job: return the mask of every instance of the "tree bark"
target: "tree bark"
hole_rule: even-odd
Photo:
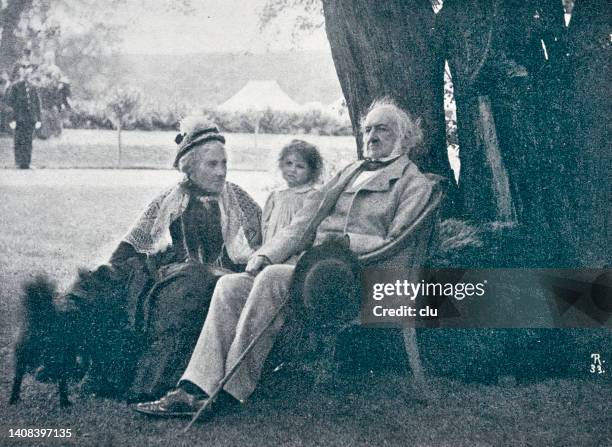
[[[1,11],[0,18],[0,24],[2,31],[0,45],[0,70],[9,70],[18,58],[17,39],[15,35],[15,31],[19,23],[22,12],[26,11],[31,6],[32,0],[8,0],[6,7]]]
[[[360,158],[362,154],[362,142],[360,130],[360,120],[373,100],[386,94],[413,115],[421,118],[424,132],[424,143],[422,148],[413,152],[411,157],[423,171],[438,173],[452,179],[446,148],[443,97],[444,60],[442,56],[440,39],[436,29],[436,18],[429,0],[389,0],[384,2],[373,0],[324,0],[323,5],[327,35],[331,46],[333,60],[348,107]]]
[[[571,217],[576,244],[576,265],[591,267],[611,266],[612,261],[611,210],[612,190],[610,170],[612,155],[610,144],[609,120],[612,113],[609,96],[610,76],[612,13],[609,2],[605,0],[576,0],[572,19],[570,23],[567,53],[575,68],[573,79],[573,95],[570,101],[570,124],[574,129],[573,149],[571,162],[576,163],[571,172],[573,177],[572,188],[568,190],[572,197],[575,212]]]
[[[469,219],[482,222],[513,219],[524,219],[523,207],[525,191],[520,180],[524,176],[525,160],[527,149],[520,144],[523,134],[529,134],[529,123],[522,114],[525,103],[523,97],[529,89],[525,74],[518,68],[520,64],[509,58],[505,51],[506,40],[515,38],[508,35],[507,23],[514,8],[503,8],[499,0],[473,0],[469,2],[446,0],[441,15],[446,53],[454,82],[461,167],[461,177],[459,182],[463,215]],[[508,187],[500,188],[505,182],[509,183]],[[498,160],[494,166],[490,162]]]
[[[560,98],[571,88],[566,79],[570,69],[558,57],[563,46],[563,11],[561,2],[556,0],[473,0],[469,1],[447,0],[441,13],[447,53],[455,87],[461,165],[460,192],[465,217],[477,221],[505,220],[500,212],[508,201],[512,203],[514,221],[519,224],[521,239],[525,241],[524,253],[540,266],[551,265],[573,255],[562,235],[568,233],[568,214],[563,212],[571,205],[563,187],[568,164],[564,159],[569,151],[558,151],[569,146],[569,133],[559,131],[562,114],[567,115],[567,102]],[[481,122],[488,119],[477,106],[483,97],[490,101],[502,162],[495,170],[491,165],[480,134]],[[509,186],[504,192],[494,187],[506,175]]]

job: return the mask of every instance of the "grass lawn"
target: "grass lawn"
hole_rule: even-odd
[[[91,180],[86,186],[56,182],[51,185],[0,181],[0,330],[0,446],[18,445],[189,446],[194,445],[227,446],[253,445],[326,446],[414,445],[419,446],[547,446],[551,445],[586,446],[612,445],[612,370],[602,375],[588,374],[589,358],[579,359],[584,371],[565,379],[555,378],[521,383],[507,377],[493,384],[466,383],[449,377],[430,378],[438,397],[428,402],[418,400],[409,375],[389,371],[363,372],[344,377],[341,387],[333,392],[312,391],[307,380],[287,381],[274,389],[264,386],[247,405],[232,412],[218,415],[212,421],[198,424],[186,436],[181,433],[185,420],[150,420],[135,414],[123,403],[72,394],[74,406],[60,411],[55,385],[35,383],[29,376],[24,383],[22,401],[14,407],[7,404],[13,371],[11,348],[19,326],[19,285],[36,271],[47,271],[65,288],[70,282],[78,266],[91,266],[105,259],[144,205],[159,189],[158,185],[144,183],[131,186],[117,186]],[[74,436],[69,439],[24,440],[9,437],[9,428],[70,428]],[[603,334],[598,340],[609,340],[609,331]],[[593,344],[586,350],[599,349],[601,345]],[[446,358],[436,360],[442,367]]]
[[[111,130],[93,130],[65,129],[60,137],[47,140],[34,140],[32,162],[35,167],[60,168],[117,168],[117,133]],[[332,168],[339,163],[343,165],[357,157],[354,137],[334,137],[310,135],[293,136],[289,135],[278,135],[226,134],[229,163],[232,169],[247,170],[274,170],[276,156],[281,147],[294,138],[300,138],[317,145],[326,161]],[[176,147],[174,140],[176,133],[157,131],[146,132],[140,131],[123,131],[122,136],[122,157],[121,168],[155,168],[170,169]],[[0,167],[14,167],[13,141],[11,137],[5,134],[0,136]]]

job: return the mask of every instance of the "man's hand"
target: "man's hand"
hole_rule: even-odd
[[[35,129],[40,129],[42,124],[40,123],[42,122],[38,121],[35,124]]]
[[[261,270],[272,263],[266,256],[258,255],[260,256],[251,257],[249,260],[245,269],[245,272],[252,276],[256,276]]]
[[[13,130],[15,130],[16,126],[16,122],[15,121],[11,121],[9,124],[9,127]]]

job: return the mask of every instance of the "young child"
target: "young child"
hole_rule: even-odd
[[[278,161],[278,165],[283,177],[287,184],[287,189],[273,191],[268,198],[263,210],[262,225],[263,243],[267,242],[281,229],[289,225],[293,217],[302,207],[309,194],[315,190],[313,184],[317,182],[321,174],[323,162],[322,158],[316,146],[301,140],[295,139],[281,149]]]

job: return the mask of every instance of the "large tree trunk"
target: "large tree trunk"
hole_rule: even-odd
[[[612,114],[609,95],[611,69],[610,65],[611,55],[612,11],[608,0],[576,0],[572,20],[569,27],[569,44],[567,53],[574,61],[573,97],[569,106],[571,126],[575,128],[574,149],[575,158],[574,181],[571,189],[576,211],[573,223],[576,242],[576,264],[593,267],[611,266],[612,261],[611,214],[612,190],[610,170],[612,158],[610,143],[609,119]]]
[[[571,258],[571,252],[561,236],[563,225],[567,226],[567,213],[563,218],[560,210],[569,207],[569,200],[562,187],[567,162],[553,154],[561,145],[568,146],[568,135],[558,131],[561,97],[570,87],[557,56],[562,45],[563,11],[561,2],[556,0],[506,1],[497,0],[446,1],[441,15],[445,36],[446,49],[455,87],[461,166],[460,190],[465,217],[477,221],[509,220],[518,223],[525,246],[524,255],[540,266],[551,260],[559,261],[562,252]],[[502,161],[496,167],[491,164],[492,145],[486,143],[482,130],[492,119]],[[483,113],[482,101],[490,101],[492,118]],[[507,177],[508,188],[499,189]],[[513,210],[508,214],[508,202]]]
[[[610,9],[607,0],[577,0],[571,25],[564,27],[562,0],[446,0],[438,19],[427,0],[392,0],[381,2],[370,0],[325,0],[323,4],[327,31],[337,72],[349,109],[358,146],[361,152],[359,121],[370,102],[381,95],[390,95],[404,108],[423,119],[426,140],[423,152],[414,157],[421,168],[450,176],[444,139],[443,92],[443,57],[448,59],[455,87],[461,165],[460,190],[464,217],[480,222],[507,221],[518,223],[527,265],[531,262],[539,266],[570,266],[582,264],[609,264],[609,247],[610,156],[607,126],[610,114],[607,86],[609,82],[610,40]]]
[[[440,174],[452,178],[446,150],[443,93],[444,60],[441,51],[441,45],[436,28],[436,18],[429,0],[389,0],[384,2],[375,0],[324,0],[323,5],[327,35],[331,46],[333,59],[343,92],[347,102],[360,156],[362,155],[362,144],[359,126],[361,117],[374,99],[386,95],[391,96],[401,106],[422,120],[425,139],[422,151],[414,151],[412,158],[423,170]]]
[[[569,28],[564,25],[563,11],[558,0],[541,0],[535,3],[538,7],[538,27],[532,27],[545,51],[545,59],[531,65],[530,69],[534,82],[538,132],[537,187],[540,196],[543,250],[550,256],[546,260],[548,265],[568,267],[610,265],[610,174],[609,117],[611,112],[608,94],[610,78],[610,52],[611,12],[608,0],[576,0]]]
[[[0,45],[0,70],[9,70],[17,59],[18,55],[17,39],[14,33],[19,23],[22,13],[30,7],[32,0],[8,0],[6,7],[0,12],[0,26],[2,30]]]
[[[491,221],[499,219],[501,213],[499,201],[509,202],[509,197],[501,199],[496,196],[495,182],[498,175],[488,161],[490,152],[499,150],[494,120],[490,106],[490,100],[481,90],[477,81],[491,53],[494,28],[494,13],[491,3],[477,0],[462,2],[454,0],[445,0],[443,8],[439,15],[446,56],[452,76],[457,113],[457,128],[461,169],[459,184],[460,197],[459,206],[462,216],[477,221]],[[483,132],[488,128],[489,139]]]
[[[576,173],[575,134],[570,111],[573,92],[573,74],[576,68],[573,59],[568,57],[568,49],[567,44],[568,30],[564,23],[562,2],[557,0],[541,0],[532,4],[532,9],[537,11],[538,20],[533,21],[531,31],[539,41],[540,59],[533,58],[529,69],[533,84],[535,103],[533,107],[536,112],[534,120],[537,126],[538,151],[534,171],[539,219],[533,222],[540,227],[533,229],[534,233],[540,233],[540,244],[543,255],[544,266],[573,266],[575,258],[575,238],[574,233],[575,221],[576,197],[573,192]]]
[[[525,148],[518,145],[515,137],[525,132],[521,115],[524,105],[521,101],[529,87],[525,80],[526,74],[512,66],[519,64],[509,58],[505,51],[506,39],[515,37],[507,35],[507,11],[498,0],[474,0],[470,1],[446,0],[441,15],[445,36],[446,50],[455,88],[461,167],[460,190],[462,194],[464,216],[477,221],[507,220],[522,217],[523,200],[516,172],[512,172],[509,188],[498,188],[510,171],[518,171],[520,179],[524,165]],[[482,132],[490,126],[494,127],[488,131],[496,136],[495,141]],[[495,152],[501,153],[501,162],[493,166]],[[513,211],[508,210],[509,202]]]

